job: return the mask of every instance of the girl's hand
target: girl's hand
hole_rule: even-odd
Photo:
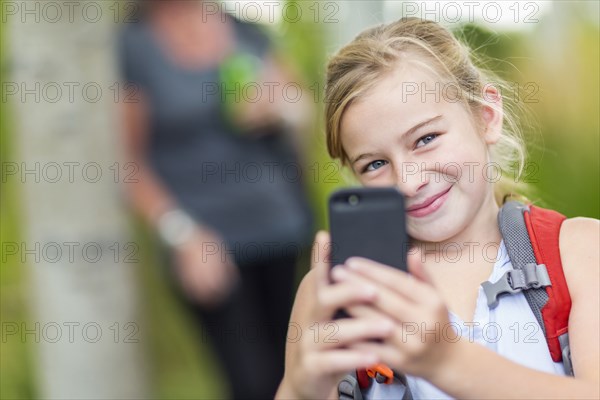
[[[449,323],[448,310],[443,300],[433,285],[420,260],[420,254],[410,254],[408,260],[409,270],[413,275],[367,259],[355,257],[348,259],[344,265],[334,268],[333,277],[336,282],[353,283],[361,285],[374,285],[377,289],[377,297],[370,306],[358,305],[348,308],[349,315],[359,318],[391,318],[394,322],[393,334],[382,343],[355,343],[352,349],[368,351],[377,354],[382,362],[395,369],[412,375],[424,377],[432,376],[451,356],[460,337]]]
[[[356,368],[364,368],[380,361],[377,351],[367,348],[363,349],[353,345],[373,339],[387,339],[392,332],[394,324],[390,319],[382,314],[359,316],[352,318],[331,320],[338,309],[370,304],[377,300],[378,296],[374,285],[361,282],[346,281],[331,285],[329,278],[329,235],[325,232],[318,232],[312,256],[312,269],[304,282],[306,286],[299,291],[291,321],[286,358],[286,373],[278,394],[277,398],[325,399],[330,397],[334,393],[341,378]],[[291,338],[298,340],[291,343]]]

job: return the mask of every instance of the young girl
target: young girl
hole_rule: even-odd
[[[523,166],[524,151],[498,87],[469,59],[469,52],[446,30],[432,21],[410,18],[366,30],[334,56],[328,65],[326,98],[327,140],[330,155],[349,166],[360,183],[367,186],[394,185],[406,195],[407,228],[413,244],[408,262],[411,275],[360,257],[351,258],[330,273],[334,283],[330,285],[328,259],[329,235],[319,231],[313,251],[313,264],[298,291],[290,322],[285,375],[278,392],[277,399],[336,399],[339,379],[355,369],[382,363],[406,375],[414,399],[447,398],[493,398],[497,399],[552,398],[600,398],[600,357],[599,316],[600,288],[599,259],[600,225],[596,219],[575,218],[564,221],[559,234],[560,255],[572,302],[569,326],[574,378],[567,377],[561,363],[553,362],[542,332],[522,293],[502,298],[496,309],[489,309],[480,283],[494,280],[511,267],[496,220],[503,196],[512,190],[503,179],[496,183],[489,166],[505,169],[516,160]],[[402,399],[403,390],[394,385],[373,384],[365,397]],[[492,322],[497,330],[494,340],[485,340],[485,327]],[[333,314],[343,307],[353,318],[332,321]],[[524,330],[535,323],[535,333]]]

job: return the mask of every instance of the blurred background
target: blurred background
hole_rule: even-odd
[[[0,399],[49,398],[152,398],[163,399],[226,398],[231,394],[219,360],[201,328],[194,323],[169,288],[160,265],[163,258],[156,235],[126,201],[124,186],[137,170],[124,161],[122,107],[128,96],[122,91],[117,48],[120,29],[139,20],[143,1],[2,1],[1,50],[2,87],[0,149],[2,170],[0,232],[1,236],[0,309],[2,328],[0,359]],[[327,58],[364,28],[406,16],[434,19],[457,32],[479,53],[491,57],[488,67],[510,82],[515,92],[502,95],[513,96],[531,111],[524,129],[530,147],[524,178],[531,187],[530,199],[569,216],[600,217],[600,130],[599,126],[600,68],[600,14],[598,1],[430,2],[382,1],[207,1],[239,19],[257,25],[294,70],[310,111],[301,131],[305,146],[301,172],[315,222],[311,234],[326,227],[326,198],[331,191],[346,184],[346,174],[326,154],[322,120],[324,72]],[[310,255],[305,251],[296,262],[296,284],[308,269]]]

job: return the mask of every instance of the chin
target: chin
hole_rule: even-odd
[[[460,216],[452,215],[445,218],[438,218],[429,222],[421,221],[418,219],[409,218],[407,221],[407,231],[409,236],[415,240],[427,242],[443,242],[455,236],[463,228],[459,222]]]
[[[440,242],[444,241],[453,236],[450,232],[443,230],[435,230],[431,229],[421,230],[415,230],[409,228],[408,231],[409,236],[415,240],[426,242]]]

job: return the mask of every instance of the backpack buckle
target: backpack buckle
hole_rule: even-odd
[[[482,283],[481,285],[487,297],[488,306],[493,309],[498,305],[498,297],[507,294],[513,294],[530,289],[536,289],[547,286],[551,286],[550,279],[545,264],[541,264],[527,263],[523,269],[515,269],[507,271],[497,282],[493,283],[487,281]]]
[[[394,374],[393,370],[386,365],[380,363],[372,366],[366,369],[368,376],[376,380],[377,383],[391,384],[394,378]]]

